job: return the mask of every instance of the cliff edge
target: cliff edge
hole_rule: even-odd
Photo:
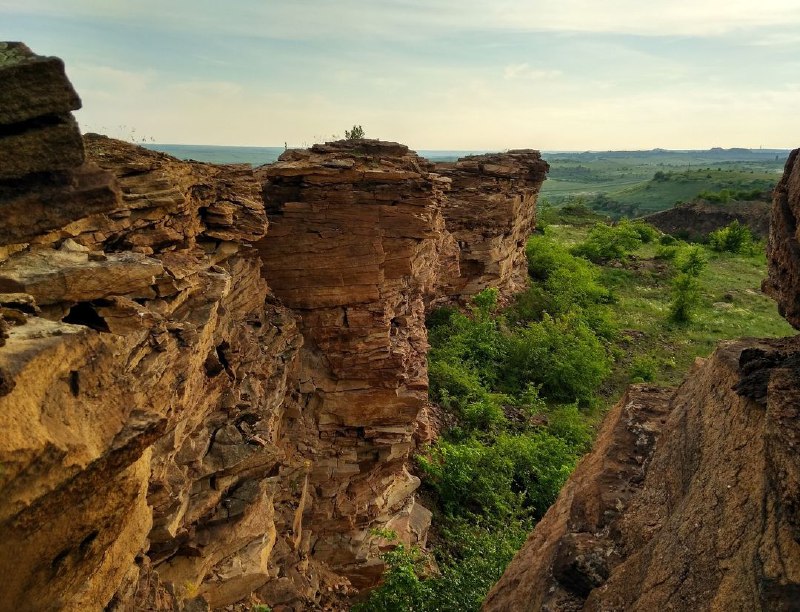
[[[463,299],[486,285],[511,292],[524,274],[523,235],[532,229],[537,195],[548,166],[534,150],[472,158],[466,163],[475,194],[456,203],[447,200],[454,181],[403,145],[370,140],[331,143],[285,154],[278,163],[263,168],[190,162],[97,135],[82,136],[71,112],[81,106],[59,59],[39,57],[20,43],[0,43],[0,376],[0,529],[7,539],[0,552],[0,610],[205,610],[267,602],[274,610],[345,609],[350,591],[376,583],[383,569],[372,534],[375,527],[394,528],[406,542],[424,543],[431,514],[414,498],[419,481],[406,465],[417,443],[434,435],[427,420],[426,309],[435,302]],[[490,214],[503,221],[482,234],[488,248],[468,256],[482,265],[462,266],[461,224],[447,219],[456,206],[460,217]]]

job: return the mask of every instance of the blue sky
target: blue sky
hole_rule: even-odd
[[[38,53],[61,56],[85,106],[77,115],[83,129],[131,139],[171,143],[298,146],[339,136],[356,122],[372,137],[403,142],[416,149],[499,149],[527,147],[551,150],[747,147],[789,148],[800,145],[800,1],[796,0],[512,0],[126,0],[0,0],[0,40],[23,40]]]

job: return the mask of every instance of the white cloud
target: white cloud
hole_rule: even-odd
[[[516,79],[537,80],[548,80],[560,77],[563,73],[559,70],[536,69],[531,67],[528,63],[521,63],[508,65],[504,68],[503,75],[505,79],[510,80]]]

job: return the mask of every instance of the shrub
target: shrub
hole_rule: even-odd
[[[697,278],[689,274],[682,272],[675,277],[672,284],[672,297],[669,308],[670,320],[677,323],[686,323],[691,322],[695,310],[700,301],[700,286]]]
[[[661,232],[651,225],[641,220],[630,222],[631,227],[637,232],[641,243],[648,244],[657,240],[661,237]]]
[[[456,444],[442,439],[432,449],[429,457],[418,458],[420,465],[436,493],[442,510],[451,517],[479,516],[483,520],[500,526],[511,518],[529,515],[541,517],[554,499],[574,466],[577,455],[567,442],[545,431],[539,430],[520,434],[500,433],[491,445],[474,438]]]
[[[630,369],[629,374],[632,382],[652,382],[655,378],[658,371],[658,363],[656,359],[650,356],[641,356],[633,359]]]
[[[698,277],[707,264],[707,260],[704,255],[702,247],[694,246],[680,250],[676,258],[676,265],[678,270],[683,273],[693,277]]]
[[[345,130],[345,140],[354,140],[361,139],[365,138],[365,132],[361,125],[354,125],[351,130]]]
[[[723,252],[729,252],[737,254],[752,252],[754,240],[748,227],[740,224],[736,219],[726,227],[715,231],[709,234],[709,244],[714,251]]]
[[[586,258],[594,262],[600,262],[615,259],[621,259],[625,257],[641,245],[642,241],[639,232],[630,221],[622,220],[616,226],[611,226],[601,223],[597,224],[590,230],[586,240],[572,250],[573,254]]]
[[[574,258],[566,248],[547,236],[532,236],[526,244],[526,254],[528,262],[528,270],[531,277],[536,280],[545,281],[553,271],[567,267],[574,267],[581,264],[576,262]]]
[[[547,397],[557,401],[571,402],[577,400],[586,403],[592,396],[594,391],[610,372],[610,360],[603,345],[586,323],[572,312],[565,317],[554,319],[546,315],[542,321],[529,324],[507,339],[507,348],[502,370],[503,382],[507,388],[524,388],[530,383],[541,385],[542,393]]]

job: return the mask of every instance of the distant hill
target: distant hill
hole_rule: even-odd
[[[668,234],[692,241],[702,241],[712,232],[728,225],[735,220],[748,227],[755,236],[764,239],[768,236],[771,204],[766,193],[763,199],[748,201],[732,201],[724,203],[716,203],[701,199],[677,205],[670,209],[645,216],[643,220]]]

